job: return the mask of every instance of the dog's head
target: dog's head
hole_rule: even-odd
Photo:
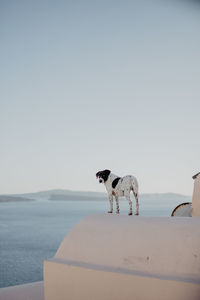
[[[100,171],[96,173],[96,178],[100,179],[99,180],[99,183],[105,183],[107,180],[111,172],[112,171],[105,169],[107,170]]]

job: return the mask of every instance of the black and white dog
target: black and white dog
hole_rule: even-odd
[[[110,172],[112,171],[105,169],[107,170],[100,171],[96,173],[96,177],[99,179],[99,183],[104,183],[105,186],[108,193],[110,204],[110,211],[109,209],[108,213],[112,213],[113,211],[113,196],[115,196],[116,202],[116,213],[119,213],[119,197],[124,196],[125,196],[129,203],[129,215],[132,215],[132,201],[130,197],[130,193],[132,190],[136,201],[136,211],[135,215],[139,215],[138,191],[138,184],[137,180],[134,176],[130,175],[122,177],[118,177],[118,176]]]

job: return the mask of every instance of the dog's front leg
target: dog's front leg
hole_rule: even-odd
[[[110,207],[110,211],[109,209],[108,213],[112,213],[113,211],[113,196],[111,193],[109,196]]]

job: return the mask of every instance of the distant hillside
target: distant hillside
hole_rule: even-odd
[[[84,192],[72,192],[68,193],[55,193],[51,194],[48,200],[61,200],[65,201],[74,200],[72,201],[80,200],[84,201],[85,200],[108,200],[108,197],[106,193],[102,193]],[[164,201],[170,202],[181,202],[179,203],[186,202],[191,202],[191,198],[192,197],[179,194],[169,193],[157,193],[153,194],[143,194],[139,195],[139,196],[140,201],[149,202],[147,201],[156,202],[158,201],[163,203]]]
[[[35,200],[31,199],[26,198],[17,196],[16,198],[16,196],[0,195],[0,203],[3,202],[20,202],[29,201],[33,201]]]
[[[14,195],[16,196],[25,197],[29,199],[44,200],[72,200],[72,198],[76,198],[76,197],[80,200],[88,198],[101,198],[106,196],[106,193],[96,192],[75,191],[60,189],[52,189],[54,190],[41,191],[33,193],[29,193]]]

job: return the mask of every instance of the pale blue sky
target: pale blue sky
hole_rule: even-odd
[[[0,0],[0,60],[1,92],[0,101],[0,193],[18,193],[57,188],[81,190],[104,191],[104,187],[95,180],[96,171],[107,168],[119,175],[134,174],[138,179],[141,192],[176,192],[192,195],[193,183],[191,177],[195,172],[200,171],[199,158],[200,149],[199,128],[200,100],[200,3],[196,1],[177,0],[99,1],[4,1]]]

